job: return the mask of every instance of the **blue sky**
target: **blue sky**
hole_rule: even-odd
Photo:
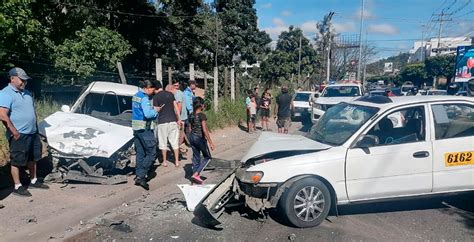
[[[451,22],[445,22],[442,36],[460,36],[469,32],[469,36],[474,36],[474,0],[365,0],[364,17],[364,38],[367,31],[367,39],[369,43],[376,46],[378,51],[377,58],[392,56],[400,52],[407,52],[413,45],[413,41],[422,39],[422,32],[427,37],[437,37],[439,24],[430,20],[439,18],[432,17],[432,13],[439,13],[444,9],[446,13],[453,13]],[[330,11],[334,11],[333,23],[337,32],[343,35],[353,35],[359,33],[360,20],[361,0],[257,0],[256,5],[259,29],[267,31],[274,40],[278,39],[278,34],[283,30],[287,30],[288,26],[292,25],[302,28],[307,37],[314,38],[316,30],[315,23],[323,19],[324,15]]]

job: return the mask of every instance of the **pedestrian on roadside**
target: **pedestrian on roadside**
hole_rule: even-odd
[[[186,111],[187,109],[188,118],[192,113],[193,115],[193,101],[195,97],[195,93],[194,92],[197,87],[197,85],[196,81],[192,80],[189,80],[188,83],[188,88],[187,86],[183,93],[184,95],[184,101],[186,105]],[[185,125],[185,131],[189,133],[189,122],[186,122]]]
[[[174,93],[169,92],[174,89],[170,83],[166,88],[166,90],[158,92],[153,98],[153,106],[159,110],[157,133],[159,150],[161,150],[163,159],[163,166],[166,167],[168,166],[167,154],[168,148],[168,141],[173,149],[174,158],[176,167],[180,167],[179,158],[179,127],[181,123],[180,116],[180,112],[176,101],[173,94]]]
[[[269,128],[269,120],[270,114],[271,100],[270,93],[268,92],[264,92],[261,99],[260,112],[261,117],[262,121],[262,129],[265,131],[271,131]]]
[[[247,96],[245,100],[245,104],[247,120],[247,132],[251,133],[250,132],[251,120],[251,116],[249,112],[249,106],[251,102],[252,91],[251,90],[247,90]]]
[[[186,103],[185,99],[184,94],[180,89],[180,82],[176,80],[174,82],[173,80],[173,85],[174,89],[172,90],[172,94],[173,93],[178,106],[178,110],[180,111],[180,117],[181,123],[179,129],[180,129],[179,140],[179,148],[181,157],[187,157],[187,147],[185,142],[186,138],[186,134],[185,130],[188,126],[184,125],[188,123],[188,112],[186,108]]]
[[[276,109],[276,114],[274,118],[278,120],[276,122],[278,129],[278,133],[283,133],[287,134],[289,128],[291,124],[291,113],[294,107],[293,102],[292,96],[288,93],[288,86],[284,85],[281,89],[281,93],[276,99],[277,108]]]
[[[260,112],[261,98],[259,92],[259,88],[258,86],[254,88],[254,90],[253,94],[255,98],[255,101],[257,106],[256,110],[257,116],[257,121],[259,117],[258,115]],[[263,123],[261,128],[263,129]]]
[[[156,157],[156,148],[157,144],[153,129],[154,130],[156,125],[154,121],[158,115],[158,112],[161,108],[154,109],[151,102],[156,88],[161,88],[161,83],[156,83],[149,80],[140,81],[139,90],[132,98],[132,126],[134,138],[134,145],[136,153],[136,168],[135,172],[136,176],[135,181],[135,185],[143,187],[145,190],[149,190],[148,181],[157,175],[152,168]]]
[[[204,112],[204,100],[200,97],[196,97],[193,103],[193,107],[194,113],[190,118],[191,130],[189,138],[191,146],[193,151],[192,165],[193,174],[191,178],[194,182],[201,184],[203,181],[200,175],[211,158],[211,156],[208,145],[209,144],[211,150],[215,150],[215,146],[211,138],[207,125],[207,118]],[[201,154],[203,155],[203,159],[201,159]]]
[[[0,120],[4,125],[6,129],[6,135],[9,143],[10,157],[11,173],[14,183],[14,187],[13,194],[28,197],[32,196],[28,190],[21,185],[20,178],[20,168],[28,167],[30,182],[28,188],[48,189],[49,187],[41,182],[37,177],[37,161],[41,160],[42,150],[42,146],[38,132],[37,125],[37,119],[32,94],[26,89],[27,81],[31,79],[23,69],[16,67],[9,70],[10,83],[4,89],[0,91]]]
[[[257,106],[255,94],[250,97],[250,103],[247,108],[250,116],[249,129],[249,133],[255,132],[256,130],[257,111]]]

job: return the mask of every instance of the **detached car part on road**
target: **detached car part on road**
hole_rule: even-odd
[[[195,216],[199,217],[204,224],[217,225],[226,203],[233,199],[244,201],[247,207],[257,212],[275,207],[285,217],[288,222],[297,227],[310,227],[319,225],[337,205],[377,200],[457,192],[474,190],[474,102],[473,98],[459,97],[422,96],[402,97],[364,96],[350,103],[340,103],[327,111],[307,137],[269,133],[262,133],[259,139],[241,160],[242,165],[208,193],[194,211]],[[403,117],[398,120],[396,125],[393,117]]]
[[[51,156],[55,172],[51,174],[47,178],[56,181],[75,181],[105,184],[114,184],[126,182],[126,177],[122,174],[115,174],[114,171],[124,169],[135,155],[132,146],[133,132],[131,128],[131,115],[132,97],[138,90],[137,86],[106,82],[93,82],[86,88],[72,107],[62,106],[62,112],[57,112],[46,118],[39,125],[40,134],[46,138]]]

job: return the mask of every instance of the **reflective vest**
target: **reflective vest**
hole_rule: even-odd
[[[154,121],[154,119],[147,119],[144,114],[144,112],[142,106],[142,99],[144,98],[148,98],[148,97],[143,91],[139,91],[133,96],[132,101],[132,129],[135,130],[149,130],[154,129],[156,125]],[[151,107],[151,103],[150,101],[150,105]]]

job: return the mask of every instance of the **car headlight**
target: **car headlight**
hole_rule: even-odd
[[[241,182],[255,184],[259,183],[260,181],[263,177],[264,173],[261,171],[244,171],[240,176],[239,178]]]

